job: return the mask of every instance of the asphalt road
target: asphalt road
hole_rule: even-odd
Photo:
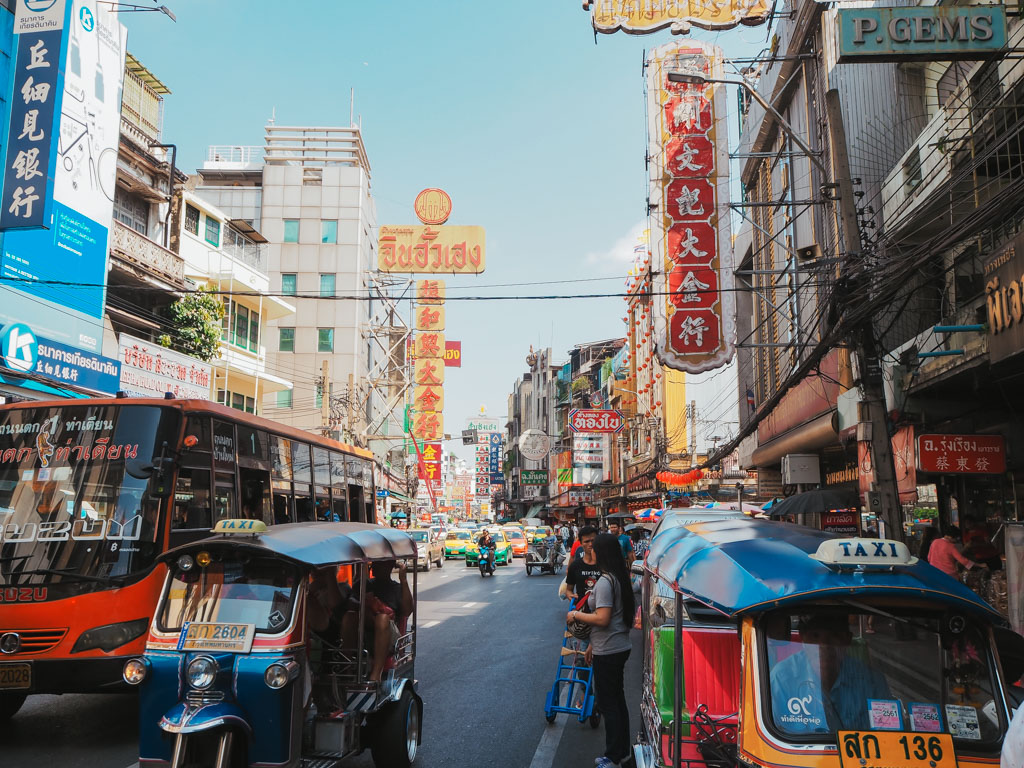
[[[415,764],[421,768],[467,768],[479,766],[507,766],[515,768],[589,768],[604,748],[603,725],[596,730],[560,714],[552,726],[544,718],[544,700],[554,678],[567,604],[556,596],[561,576],[526,575],[521,559],[488,579],[454,559],[442,569],[419,574],[419,639],[417,674],[424,703],[423,744]],[[33,696],[7,727],[0,727],[0,767],[29,768],[58,765],[64,768],[128,768],[136,763],[138,724],[134,696]],[[640,661],[635,637],[634,652],[627,666],[627,690],[635,734],[638,724]],[[355,768],[371,768],[369,751],[348,763]]]

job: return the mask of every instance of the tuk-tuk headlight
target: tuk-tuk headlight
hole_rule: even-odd
[[[135,658],[127,661],[124,666],[122,674],[123,680],[130,685],[137,685],[144,681],[149,671],[149,666],[147,661],[143,659]]]
[[[189,664],[186,671],[187,680],[192,687],[199,690],[203,690],[209,688],[213,683],[219,670],[219,668],[215,660],[207,656],[199,656],[192,660]]]
[[[264,677],[266,685],[273,689],[279,689],[284,687],[290,681],[291,677],[289,670],[283,664],[277,663],[273,663],[266,669]]]

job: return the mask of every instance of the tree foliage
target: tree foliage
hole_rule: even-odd
[[[224,306],[218,297],[208,290],[200,288],[197,292],[187,294],[171,304],[165,312],[173,331],[159,337],[158,342],[163,346],[207,362],[217,357],[222,335],[221,321],[224,314]]]

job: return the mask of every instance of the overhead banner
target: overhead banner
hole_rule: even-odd
[[[448,226],[420,225],[398,226],[384,225],[379,228],[378,241],[378,269],[383,272],[443,274],[477,274],[483,272],[485,267],[485,229],[480,226]]]
[[[717,0],[713,2],[698,0],[584,0],[584,10],[592,9],[592,23],[595,30],[602,33],[610,34],[620,30],[630,34],[649,34],[679,24],[681,33],[686,24],[708,29],[729,29],[739,24],[758,25],[765,22],[771,8],[767,0]]]
[[[721,367],[730,361],[733,352],[734,318],[732,250],[730,236],[727,111],[724,85],[701,81],[705,78],[721,78],[722,55],[720,48],[696,41],[658,46],[647,58],[646,79],[650,145],[650,200],[657,203],[650,216],[656,350],[659,361],[667,367],[695,374]],[[669,82],[669,73],[693,78],[694,83]]]

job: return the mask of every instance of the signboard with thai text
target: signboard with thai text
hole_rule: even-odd
[[[574,409],[569,413],[568,422],[570,429],[574,432],[609,433],[616,433],[622,430],[626,424],[620,411],[608,409]]]
[[[383,272],[404,273],[453,274],[477,274],[483,272],[485,267],[485,232],[482,226],[450,226],[416,225],[402,226],[384,225],[379,228],[378,241],[378,269]]]
[[[860,532],[859,521],[859,512],[853,511],[833,511],[821,513],[821,529],[826,532],[849,537],[854,537],[859,536]]]
[[[178,399],[211,399],[212,366],[199,360],[161,346],[121,333],[119,339],[120,389],[135,397],[163,397],[168,391]]]
[[[462,353],[462,343],[459,341],[444,341],[444,362],[446,367],[461,367]]]
[[[988,260],[984,267],[988,341],[988,353],[991,362],[997,362],[1024,351],[1024,234],[1020,234]]]
[[[945,474],[1000,474],[1006,471],[1006,460],[1005,441],[1002,435],[966,435],[924,434],[917,437],[917,467],[920,471]]]
[[[1007,24],[1005,6],[998,5],[941,6],[930,6],[840,8],[838,12],[839,61],[882,61],[980,59],[1004,48],[1007,43]]]
[[[594,29],[598,32],[609,34],[620,30],[630,34],[649,34],[677,25],[691,25],[703,28],[720,30],[732,28],[739,24],[754,25],[763,23],[767,17],[771,6],[766,0],[722,0],[712,3],[695,0],[584,0],[584,9],[593,9],[592,22]]]
[[[652,50],[647,60],[647,87],[651,216],[649,221],[654,281],[654,333],[658,358],[665,367],[694,374],[721,367],[731,360],[734,318],[733,275],[729,201],[727,112],[724,85],[697,81],[701,78],[722,78],[722,56],[720,48],[695,41],[662,45]],[[695,77],[694,83],[670,82],[669,74]]]
[[[548,470],[529,470],[525,469],[521,470],[520,485],[546,485],[549,481],[549,474]]]

